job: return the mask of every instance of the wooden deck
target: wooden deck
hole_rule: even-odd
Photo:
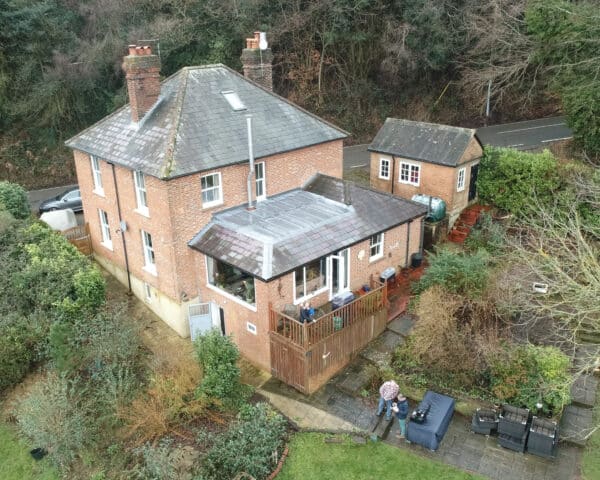
[[[387,285],[375,282],[373,290],[357,298],[350,303],[321,317],[310,323],[302,323],[283,313],[270,308],[271,374],[305,394],[310,394],[317,390],[342,368],[370,341],[384,331],[387,321]]]

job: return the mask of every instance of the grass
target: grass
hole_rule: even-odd
[[[316,478],[320,480],[359,480],[400,478],[404,480],[416,479],[414,480],[441,479],[447,480],[462,479],[478,479],[482,478],[435,461],[424,458],[402,449],[397,448],[381,442],[375,443],[369,442],[365,445],[354,444],[348,438],[342,443],[324,443],[326,435],[313,433],[299,433],[294,436],[289,446],[289,455],[277,480],[284,480]]]
[[[33,460],[29,453],[30,447],[18,439],[11,429],[5,424],[0,422],[0,479],[5,480],[58,480],[60,475],[51,467],[46,459],[39,461]]]
[[[596,430],[590,438],[589,438],[582,456],[581,468],[582,472],[582,478],[585,480],[594,480],[600,478],[600,430]],[[600,421],[600,396],[598,396],[594,413],[594,424],[598,424]]]

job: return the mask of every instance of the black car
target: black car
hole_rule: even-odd
[[[40,204],[39,211],[40,214],[50,211],[66,209],[70,208],[75,212],[80,212],[83,210],[81,197],[79,188],[73,188],[55,197],[45,200]]]

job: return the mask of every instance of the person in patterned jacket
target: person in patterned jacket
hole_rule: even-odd
[[[381,416],[385,404],[386,412],[386,420],[390,421],[392,414],[392,402],[397,396],[399,392],[399,387],[394,380],[390,380],[383,383],[379,389],[380,397],[377,411],[376,415]]]

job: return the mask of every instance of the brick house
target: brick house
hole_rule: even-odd
[[[406,198],[410,198],[417,193],[442,198],[445,202],[451,226],[460,213],[468,204],[476,199],[476,184],[479,162],[484,151],[473,129],[399,119],[388,118],[368,148],[370,152],[370,183],[373,188]]]
[[[309,300],[316,306],[360,286],[388,266],[405,267],[411,254],[419,250],[423,206],[341,181],[343,140],[348,134],[271,92],[271,63],[270,49],[259,52],[258,31],[242,53],[245,77],[223,65],[184,68],[160,83],[160,61],[148,47],[131,46],[124,60],[130,103],[67,141],[73,150],[85,217],[89,224],[95,258],[181,336],[190,335],[190,315],[233,335],[242,353],[255,364],[267,370],[272,369],[269,312]]]

